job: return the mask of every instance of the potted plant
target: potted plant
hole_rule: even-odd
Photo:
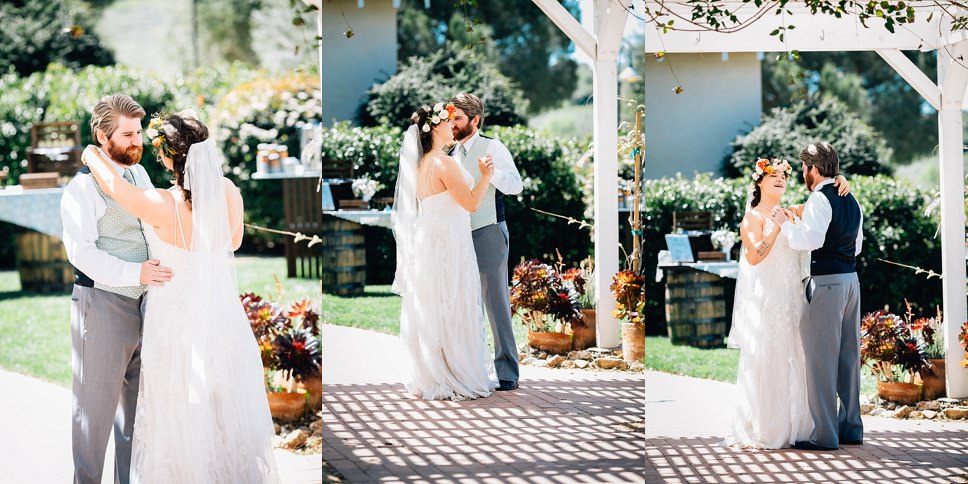
[[[916,381],[920,380],[922,387],[922,395],[925,400],[932,400],[946,396],[945,371],[945,351],[943,339],[938,337],[943,330],[942,325],[942,318],[940,308],[938,308],[936,318],[921,318],[915,319],[911,304],[905,300],[907,308],[905,315],[905,322],[910,324],[912,335],[925,350],[925,356],[928,362],[928,367],[920,372]]]
[[[965,359],[961,362],[961,366],[968,369],[968,322],[965,322],[961,328],[961,332],[959,336],[959,340],[961,345],[965,352]]]
[[[240,295],[243,306],[260,349],[264,368],[268,402],[272,416],[281,421],[296,421],[304,415],[307,410],[321,408],[321,352],[319,339],[318,316],[312,309],[309,301],[296,302],[289,311],[284,311],[280,305],[252,293]]]
[[[555,268],[538,260],[532,259],[515,266],[510,296],[512,312],[520,316],[529,329],[528,342],[531,347],[557,354],[567,353],[572,347],[572,336],[564,331],[566,325],[580,315],[576,292],[564,284],[563,279]]]
[[[645,324],[644,320],[645,294],[643,287],[645,280],[643,276],[632,271],[621,271],[614,275],[610,290],[616,301],[616,310],[612,313],[622,324],[622,338],[623,358],[628,362],[639,362],[644,363],[645,353]]]
[[[564,284],[573,290],[577,295],[577,303],[580,309],[580,315],[572,319],[565,331],[571,333],[573,337],[573,349],[582,350],[596,345],[596,297],[594,285],[593,258],[587,258],[580,263],[579,267],[566,270],[561,273]],[[559,253],[559,262],[561,257]]]
[[[919,401],[921,396],[921,387],[914,382],[914,376],[928,367],[923,346],[912,334],[910,326],[900,317],[882,310],[865,315],[861,322],[861,339],[860,350],[862,363],[870,368],[877,381],[878,395],[885,399],[906,404],[913,404]]]

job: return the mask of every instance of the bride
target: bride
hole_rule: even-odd
[[[104,191],[141,220],[151,256],[172,267],[173,277],[169,284],[149,287],[145,312],[142,348],[142,367],[133,440],[132,482],[165,483],[261,483],[278,481],[271,445],[273,428],[264,387],[260,353],[237,294],[233,253],[241,244],[243,205],[238,189],[222,176],[221,157],[205,126],[191,110],[154,118],[146,132],[165,167],[173,172],[175,186],[168,190],[138,188],[122,178],[102,151],[90,145],[81,157]]]
[[[455,107],[439,103],[432,109],[426,106],[414,113],[402,144],[392,219],[397,248],[397,266],[393,288],[403,299],[400,334],[409,355],[410,371],[406,389],[411,395],[428,400],[443,399],[460,400],[487,397],[498,385],[485,337],[480,281],[469,213],[476,210],[482,201],[493,173],[493,163],[488,155],[477,160],[483,177],[472,187],[474,179],[458,162],[447,154],[446,147],[454,143],[451,121]]]
[[[729,336],[729,347],[740,349],[737,385],[737,401],[730,432],[723,444],[748,448],[778,449],[808,439],[813,429],[813,423],[808,406],[804,354],[798,328],[805,304],[801,282],[804,268],[809,266],[809,253],[792,250],[771,219],[772,211],[780,205],[792,168],[786,160],[759,159],[754,169],[751,199],[741,225],[741,235],[744,253],[739,262],[732,326]],[[849,191],[849,185],[843,176],[838,175],[836,183],[842,196]],[[798,224],[803,205],[789,207],[790,218]]]

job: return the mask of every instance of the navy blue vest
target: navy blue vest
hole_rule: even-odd
[[[852,273],[856,271],[856,260],[855,256],[857,235],[860,228],[861,214],[859,205],[852,194],[842,197],[837,194],[837,189],[832,183],[821,187],[820,192],[828,201],[832,210],[831,222],[826,233],[824,243],[820,248],[813,251],[811,257],[811,276]]]

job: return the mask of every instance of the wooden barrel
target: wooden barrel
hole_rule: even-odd
[[[670,340],[673,345],[688,345],[701,348],[715,348],[724,346],[727,320],[726,316],[723,283],[718,275],[691,269],[674,269],[668,268],[666,274],[665,311]]]
[[[17,266],[23,291],[46,293],[69,293],[72,289],[74,278],[73,268],[68,260],[62,241],[58,238],[37,232],[29,232],[17,235]]]
[[[322,233],[322,287],[325,294],[341,296],[355,296],[363,294],[366,278],[366,264],[365,243],[362,225],[333,217],[326,217],[323,222]]]

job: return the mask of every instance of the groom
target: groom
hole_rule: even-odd
[[[815,428],[809,441],[796,442],[793,448],[807,450],[833,450],[844,444],[863,444],[863,428],[859,405],[860,363],[859,351],[860,331],[860,291],[856,268],[856,256],[861,252],[863,215],[854,195],[839,196],[831,178],[839,174],[839,158],[834,148],[828,142],[817,142],[800,151],[804,180],[812,193],[805,205],[801,224],[788,223],[788,213],[774,208],[773,217],[793,249],[811,251],[811,275],[804,280],[807,305],[800,323],[800,332],[806,360],[806,373],[809,406]]]
[[[494,173],[482,203],[476,212],[471,213],[472,233],[480,274],[483,300],[493,334],[495,346],[495,367],[499,381],[498,391],[516,390],[519,378],[518,355],[512,328],[508,283],[509,232],[505,221],[504,195],[518,195],[523,189],[523,183],[509,151],[500,141],[479,134],[484,119],[484,105],[476,95],[462,92],[449,101],[457,108],[452,121],[455,139],[458,143],[450,153],[479,182],[481,175],[477,161],[482,156],[491,155],[494,163]]]
[[[66,187],[61,204],[64,244],[68,258],[75,270],[71,317],[73,384],[73,406],[72,445],[76,484],[101,483],[106,448],[113,421],[115,445],[115,484],[129,483],[133,430],[139,386],[141,339],[146,285],[162,285],[171,279],[171,269],[159,266],[158,260],[149,260],[148,249],[140,221],[103,192],[85,165]],[[147,173],[139,164],[143,149],[141,121],[145,114],[144,109],[128,95],[114,94],[99,99],[92,112],[91,131],[94,142],[108,153],[118,173],[129,181],[143,187],[151,187]]]

